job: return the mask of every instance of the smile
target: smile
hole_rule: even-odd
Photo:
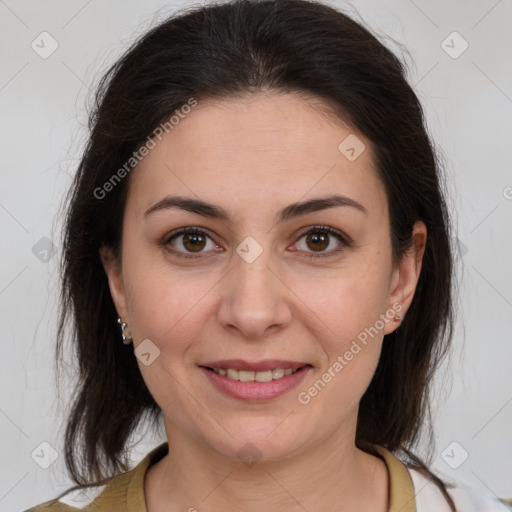
[[[228,368],[229,369],[217,368],[211,369],[217,374],[232,380],[244,382],[269,382],[273,380],[277,380],[294,373],[299,370],[299,368],[293,369],[287,369],[277,368],[272,370],[262,371],[247,371]]]
[[[228,397],[251,402],[259,402],[272,400],[296,388],[299,384],[313,368],[310,364],[295,365],[291,368],[284,368],[277,366],[269,366],[267,361],[267,368],[255,370],[232,368],[231,365],[222,368],[218,362],[216,366],[199,366],[201,370],[215,390]],[[238,364],[237,366],[249,366],[242,364]]]

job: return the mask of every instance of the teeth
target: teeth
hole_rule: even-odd
[[[227,369],[227,377],[233,380],[239,380],[239,371],[234,369]]]
[[[260,382],[269,382],[273,380],[273,373],[272,369],[267,371],[255,372],[255,381]]]
[[[284,376],[284,370],[282,369],[276,369],[272,371],[272,379],[278,379]]]
[[[218,368],[212,370],[219,375],[224,376],[232,380],[235,380],[243,382],[268,382],[282,378],[296,372],[300,368],[294,369],[276,369],[258,372],[232,369],[216,369]]]
[[[253,371],[238,371],[238,379],[242,382],[250,382],[255,380],[255,372]]]

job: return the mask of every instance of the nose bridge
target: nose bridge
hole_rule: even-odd
[[[263,293],[267,298],[271,295],[269,278],[272,273],[270,268],[272,257],[272,251],[268,240],[262,241],[263,237],[259,237],[260,243],[254,237],[248,237],[238,245],[236,250],[235,267],[234,273],[241,288],[248,292],[253,291],[259,294]]]
[[[272,269],[273,264],[272,251],[270,245],[270,236],[266,237],[260,236],[259,241],[254,237],[248,235],[238,246],[232,260],[233,268],[224,286],[223,301],[220,312],[220,321],[226,326],[234,326],[244,333],[248,337],[260,337],[268,327],[286,322],[289,318],[289,311],[286,303],[283,285]]]

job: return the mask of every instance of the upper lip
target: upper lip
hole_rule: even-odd
[[[216,369],[231,369],[247,371],[266,371],[276,369],[296,369],[308,365],[308,363],[273,359],[251,362],[239,359],[230,359],[226,360],[221,360],[209,362],[199,365],[200,366]]]

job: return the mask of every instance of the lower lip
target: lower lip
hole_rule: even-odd
[[[312,368],[311,366],[305,366],[292,374],[278,379],[267,382],[244,382],[233,380],[209,370],[204,367],[199,367],[214,386],[223,393],[233,398],[254,402],[266,401],[282,395],[297,386]]]

